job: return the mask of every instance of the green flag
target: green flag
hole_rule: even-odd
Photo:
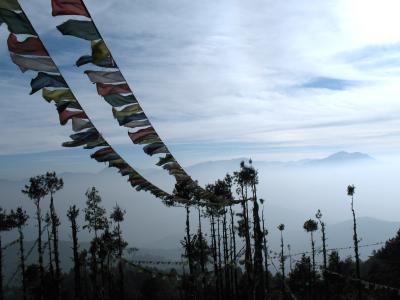
[[[122,118],[138,113],[143,112],[143,111],[139,104],[133,104],[126,107],[120,111],[118,111],[114,108],[112,108],[112,110],[114,118]]]
[[[92,49],[92,54],[93,62],[94,64],[98,64],[106,60],[109,60],[111,57],[111,55],[103,40],[99,40],[101,41],[92,41],[91,45]]]
[[[0,19],[5,23],[6,23],[10,32],[16,34],[25,34],[36,35],[36,33],[23,13],[16,13],[12,11],[2,8],[0,8]]]
[[[69,35],[77,37],[83,39],[93,41],[93,40],[97,40],[101,38],[98,33],[94,24],[92,21],[69,20],[58,26],[57,27],[60,32],[64,35]]]
[[[104,97],[104,98],[111,106],[116,107],[123,106],[129,104],[133,104],[137,103],[137,101],[134,95],[132,95],[134,94],[125,96],[118,94],[112,94]]]
[[[70,89],[60,89],[50,90],[46,88],[43,88],[42,93],[43,98],[47,101],[49,102],[54,101],[56,102],[60,100],[75,100],[75,98]]]
[[[21,10],[19,3],[18,4],[17,0],[1,0],[0,3],[0,8],[6,9],[9,10]]]

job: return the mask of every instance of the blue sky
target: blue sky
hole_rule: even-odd
[[[395,153],[400,144],[399,118],[400,108],[400,21],[397,15],[400,5],[394,0],[268,1],[191,1],[149,0],[145,1],[117,0],[102,2],[91,0],[86,2],[93,17],[122,71],[157,130],[183,165],[209,160],[238,157],[249,157],[267,160],[290,160],[328,155],[338,150],[361,151],[376,156]],[[2,91],[0,107],[0,163],[15,166],[14,170],[35,169],[34,160],[49,157],[47,163],[51,166],[73,170],[98,170],[98,166],[80,150],[60,148],[60,144],[67,139],[71,128],[59,126],[54,108],[42,100],[39,95],[29,96],[29,82],[33,73],[22,74],[10,61],[6,48],[6,30],[2,26],[0,34],[0,87]],[[61,36],[54,28],[67,17],[51,18],[49,0],[22,1],[22,5],[57,63],[84,107],[105,136],[125,154],[133,165],[144,168],[153,166],[157,159],[148,157],[127,138],[126,129],[118,127],[111,114],[110,107],[97,96],[93,87],[82,73],[87,68],[77,69],[72,65],[79,56],[89,53],[89,44],[74,38]]]

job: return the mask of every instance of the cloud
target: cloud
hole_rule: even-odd
[[[294,156],[306,146],[309,152],[335,148],[365,151],[356,145],[380,152],[400,144],[384,135],[395,130],[397,124],[392,115],[400,111],[398,99],[400,91],[395,62],[399,48],[392,33],[382,39],[369,27],[359,35],[365,16],[349,17],[349,8],[359,7],[355,0],[313,3],[309,0],[295,1],[201,1],[135,1],[123,0],[103,2],[91,0],[86,3],[122,71],[158,132],[178,157],[190,161],[207,160],[225,155],[215,147],[210,146],[210,151],[200,151],[198,147],[183,150],[178,145],[214,145],[218,144],[251,145],[239,153],[244,156],[257,151],[255,145],[285,144],[284,154],[291,150]],[[7,99],[0,123],[6,129],[0,149],[4,153],[58,149],[61,141],[67,138],[69,131],[58,127],[54,108],[35,97],[27,97],[29,77],[21,75],[7,59],[0,62],[0,84],[4,90],[2,98]],[[109,106],[96,95],[94,88],[82,73],[84,69],[74,67],[75,60],[81,55],[89,53],[89,43],[69,37],[62,37],[54,28],[68,17],[54,18],[50,16],[50,6],[47,0],[22,3],[56,61],[60,66],[82,104],[101,131],[119,147],[127,147],[140,158],[152,165],[155,159],[139,155],[140,149],[131,144],[124,128],[120,128],[112,117]],[[6,58],[4,34],[0,35],[0,54]],[[367,134],[371,127],[375,134]]]
[[[357,85],[356,81],[340,79],[325,77],[317,77],[311,79],[300,86],[302,88],[323,89],[327,89],[336,91],[345,90],[350,87]]]

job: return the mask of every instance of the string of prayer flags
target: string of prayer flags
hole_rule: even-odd
[[[63,147],[71,147],[84,146],[85,149],[91,149],[99,147],[107,147],[112,150],[109,154],[100,156],[94,159],[100,161],[109,162],[109,166],[117,167],[120,173],[126,176],[137,172],[128,164],[111,148],[91,122],[68,86],[57,67],[49,56],[47,51],[34,30],[31,24],[16,0],[0,0],[0,24],[6,23],[10,32],[7,43],[12,61],[20,67],[21,71],[31,70],[38,72],[36,77],[31,80],[32,95],[41,89],[43,98],[49,103],[54,101],[58,112],[61,125],[65,124],[72,119],[72,129],[75,133],[70,136],[71,140],[63,143]],[[81,1],[77,0],[58,0],[53,2],[53,14],[58,9],[58,14],[62,14],[65,12],[78,14],[82,13]],[[150,192],[158,197],[171,197],[166,193],[146,180],[142,176],[143,180],[139,188]],[[101,59],[105,49],[101,44],[95,42],[93,53],[99,61],[95,62],[101,65]],[[126,88],[123,85],[110,88],[106,86],[99,87],[110,91],[126,92]],[[93,30],[85,30],[81,33],[88,38],[90,35],[94,36]],[[19,34],[27,34],[33,36],[20,38]],[[73,22],[66,22],[66,33],[68,28]],[[86,23],[79,23],[82,27],[89,28]]]

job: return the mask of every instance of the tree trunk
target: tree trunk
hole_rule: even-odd
[[[238,283],[237,265],[236,261],[237,259],[236,240],[235,233],[234,220],[234,216],[232,208],[232,206],[230,206],[231,226],[231,231],[233,246],[233,254],[232,265],[234,269],[234,298],[236,298]]]
[[[78,250],[78,240],[77,233],[78,231],[76,222],[76,218],[72,218],[71,221],[72,236],[73,242],[73,249],[74,269],[74,282],[75,298],[80,300],[82,299],[81,288],[80,261]]]
[[[54,204],[53,194],[51,192],[50,199],[50,212],[52,227],[53,244],[54,256],[55,270],[56,292],[56,299],[60,299],[61,297],[61,274],[59,257],[58,242],[58,231],[57,229],[59,220],[58,220]]]
[[[351,207],[353,218],[353,236],[354,246],[356,265],[356,273],[357,279],[361,280],[360,271],[360,264],[359,251],[358,244],[359,242],[357,232],[357,225],[356,221],[355,212],[353,204],[354,197],[352,195],[351,203]],[[358,283],[358,299],[361,299],[361,288]]]
[[[265,276],[265,280],[266,294],[268,295],[270,292],[269,273],[268,262],[268,249],[266,236],[266,232],[264,220],[264,209],[262,212],[262,218],[263,236],[263,241],[264,259]]]
[[[201,299],[204,299],[204,293],[206,285],[206,281],[205,262],[206,264],[205,260],[203,244],[203,235],[202,230],[201,215],[201,211],[199,206],[198,209],[198,221],[199,231],[200,251],[200,259],[202,283],[201,295]]]
[[[211,215],[211,228],[212,248],[213,256],[214,270],[214,274],[216,277],[216,287],[217,299],[220,300],[221,298],[220,292],[221,294],[220,285],[220,277],[218,269],[217,250],[216,240],[215,223],[214,215],[212,213]]]
[[[263,241],[259,213],[259,207],[257,197],[255,184],[252,185],[253,201],[253,220],[254,226],[253,224],[254,246],[254,281],[255,285],[256,299],[261,300],[265,300],[265,283],[263,271],[263,253],[262,255],[263,247]]]
[[[120,224],[118,221],[117,225],[118,243],[118,263],[119,281],[120,299],[123,300],[124,300],[125,295],[124,288],[124,275],[122,261],[122,256],[123,252],[122,247],[122,240],[120,228]]]
[[[229,252],[228,247],[226,217],[226,209],[224,209],[223,217],[222,221],[223,241],[224,271],[226,293],[225,293],[228,299],[232,298],[231,288],[230,284],[231,282],[230,271],[230,267],[228,262],[229,258]]]
[[[220,218],[218,215],[217,220],[217,244],[218,262],[218,268],[220,276],[221,291],[222,299],[225,299],[225,287],[224,280],[222,276],[222,271],[221,252],[221,245],[220,226]]]
[[[284,260],[285,262],[284,255],[284,246],[283,237],[283,233],[281,230],[281,263],[280,261],[281,267],[281,272],[282,276],[281,289],[283,295],[285,295],[285,271]]]
[[[188,205],[186,205],[186,247],[187,254],[189,267],[189,275],[192,276],[194,272],[193,265],[192,257],[191,252],[191,245],[190,226],[190,210]]]
[[[4,300],[3,282],[3,254],[2,243],[1,234],[0,237],[0,300]]]
[[[25,268],[24,246],[23,244],[24,238],[24,237],[21,225],[18,227],[19,235],[19,240],[20,264],[22,281],[22,285],[23,299],[26,300],[27,298],[27,289],[26,285]]]
[[[37,245],[38,253],[39,274],[40,278],[40,299],[44,299],[44,274],[43,259],[42,238],[42,226],[41,211],[39,201],[36,201],[36,215],[38,227],[38,247]]]
[[[46,230],[47,234],[47,243],[48,247],[49,263],[49,270],[50,276],[52,281],[54,281],[54,273],[53,260],[52,255],[51,240],[51,236],[48,228],[48,226]]]

